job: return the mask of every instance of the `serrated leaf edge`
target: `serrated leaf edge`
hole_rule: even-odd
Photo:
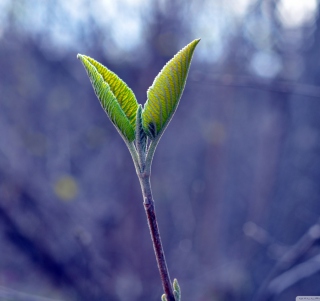
[[[96,95],[98,98],[102,107],[107,114],[109,118],[125,141],[132,142],[135,138],[135,128],[132,126],[130,121],[122,109],[118,101],[112,91],[108,83],[104,79],[97,69],[90,61],[85,58],[87,57],[78,53],[77,57],[83,64],[88,75]],[[111,100],[107,103],[103,103],[103,97],[107,95],[109,93]],[[85,62],[92,68],[94,72],[98,79],[94,79],[94,74],[91,74],[92,70],[91,70],[86,66]],[[104,84],[105,86],[102,92],[98,89]],[[112,114],[114,110],[118,111],[115,115]],[[117,123],[122,122],[122,125]],[[114,106],[111,108],[112,104]]]
[[[155,78],[152,85],[148,88],[147,95],[149,96],[149,93],[153,92],[158,100],[158,104],[160,108],[159,111],[163,110],[162,109],[162,102],[161,104],[159,93],[155,93],[155,86],[164,72],[166,68],[172,64],[177,64],[176,60],[178,56],[181,56],[180,60],[182,59],[182,55],[185,51],[188,55],[188,57],[185,61],[185,65],[186,71],[185,76],[177,73],[178,86],[181,86],[180,94],[177,87],[177,82],[174,80],[172,81],[174,86],[174,93],[177,100],[175,104],[172,103],[170,104],[172,108],[170,114],[168,114],[168,103],[165,103],[166,107],[166,111],[168,116],[164,123],[162,119],[163,117],[161,113],[160,118],[160,124],[161,128],[158,132],[156,118],[153,114],[151,109],[147,112],[148,106],[154,106],[148,97],[143,109],[143,116],[148,113],[149,118],[153,121],[146,126],[145,121],[143,121],[143,125],[146,132],[149,138],[153,140],[161,136],[172,119],[175,113],[178,106],[185,87],[194,51],[200,39],[196,39],[187,45],[174,55],[172,59],[168,61]],[[167,83],[166,87],[160,87],[165,95],[165,89],[170,89],[169,79],[168,76],[165,79]],[[186,50],[191,47],[192,47],[189,53]],[[181,66],[184,64],[181,60]],[[152,110],[156,111],[156,107]],[[174,95],[171,92],[170,95]],[[172,97],[169,99],[172,101]],[[149,127],[153,126],[153,128]]]
[[[100,63],[89,56],[83,55],[97,70],[108,84],[111,90],[123,111],[129,120],[133,128],[135,128],[136,122],[136,112],[138,107],[138,103],[136,99],[135,95],[130,87],[115,73]],[[103,72],[99,72],[100,69]]]

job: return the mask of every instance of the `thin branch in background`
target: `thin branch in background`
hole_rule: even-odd
[[[263,245],[269,245],[273,244],[275,240],[267,231],[263,229],[255,223],[251,221],[247,222],[243,225],[243,231],[245,235],[251,238],[259,243]]]
[[[285,272],[292,268],[292,272],[288,274],[291,278],[295,271],[292,267],[294,267],[305,255],[320,239],[320,218],[315,225],[310,227],[306,233],[300,238],[298,242],[294,245],[280,258],[264,281],[260,287],[254,299],[256,301],[264,301],[269,300],[278,292],[283,290],[280,289],[284,287],[286,288],[290,287],[284,282],[285,276]],[[276,279],[280,280],[282,284],[280,283],[278,288]],[[319,260],[319,257],[315,257],[311,260],[315,260]],[[295,283],[292,278],[288,283]],[[300,270],[306,268],[302,264]],[[307,277],[302,275],[301,275],[301,279]]]
[[[316,255],[310,259],[292,268],[288,271],[282,274],[271,281],[268,287],[268,291],[269,291],[271,295],[278,295],[298,282],[315,274],[320,271],[320,255]]]
[[[215,86],[219,86],[234,87],[254,89],[263,90],[271,92],[295,95],[316,98],[320,98],[320,86],[287,81],[281,81],[277,79],[273,80],[268,80],[260,79],[255,77],[243,76],[236,76],[228,74],[220,75],[213,75],[205,77],[201,73],[195,72],[193,75],[193,79],[192,84],[197,84]],[[204,78],[204,80],[199,80],[200,78]]]
[[[260,244],[268,248],[268,251],[272,257],[278,259],[282,257],[288,250],[291,247],[284,245],[281,244],[264,229],[259,226],[255,223],[251,221],[247,222],[243,225],[243,230],[244,234]]]
[[[44,297],[39,296],[26,293],[18,291],[1,286],[0,287],[0,300],[8,300],[27,301],[60,301],[60,300]]]

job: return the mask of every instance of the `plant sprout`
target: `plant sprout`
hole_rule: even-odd
[[[133,92],[117,75],[95,60],[85,55],[78,54],[78,57],[84,66],[86,70],[96,94],[103,108],[120,135],[123,139],[131,154],[141,187],[143,198],[143,202],[146,213],[158,267],[164,291],[162,297],[162,301],[180,301],[181,297],[180,288],[176,279],[171,283],[159,232],[156,216],[150,181],[152,159],[156,148],[162,135],[172,118],[177,108],[184,89],[190,65],[194,51],[200,39],[196,39],[182,49],[167,63],[156,77],[152,85],[147,92],[147,100],[143,108],[137,101]]]

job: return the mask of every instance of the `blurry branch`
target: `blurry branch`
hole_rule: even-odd
[[[303,279],[311,276],[320,271],[320,255],[316,255],[307,261],[300,264],[292,268],[288,271],[280,275],[270,282],[268,289],[273,295],[277,295],[298,282]]]
[[[5,229],[4,231],[6,238],[38,268],[42,271],[45,276],[46,276],[57,285],[65,285],[74,288],[78,295],[78,300],[96,300],[92,294],[92,292],[85,287],[83,285],[79,280],[75,278],[72,272],[65,263],[58,260],[50,252],[40,241],[37,241],[30,237],[26,231],[17,225],[14,219],[7,213],[5,209],[0,206],[0,221],[3,225]],[[25,298],[19,300],[32,300],[30,295],[29,299]],[[0,296],[4,293],[0,291]]]
[[[318,255],[301,264],[297,265],[299,261],[303,259],[306,254],[320,239],[320,218],[315,225],[310,227],[308,231],[301,237],[299,241],[288,250],[277,262],[259,289],[254,299],[256,301],[266,301],[271,299],[275,295],[294,284],[298,281],[315,273],[320,270],[320,255]],[[311,270],[307,269],[312,266]]]
[[[228,74],[222,75],[213,75],[204,79],[197,79],[203,77],[198,73],[194,73],[191,77],[193,80],[193,85],[198,83],[201,85],[219,86],[234,87],[254,89],[263,90],[278,93],[289,94],[310,97],[316,98],[320,98],[320,86],[306,84],[296,83],[298,82],[281,81],[277,79],[273,80],[267,80],[255,77],[243,76],[236,76]]]
[[[0,287],[0,300],[8,300],[27,301],[58,301],[60,300],[44,297],[42,297],[14,290],[1,286]]]
[[[90,238],[84,228],[79,228],[74,234],[75,241],[79,244],[80,251],[75,249],[72,257],[81,259],[70,263],[70,259],[63,254],[54,252],[48,243],[37,236],[32,235],[27,224],[19,222],[19,214],[6,205],[14,201],[18,201],[23,200],[37,217],[46,228],[47,234],[51,235],[49,229],[53,225],[44,221],[45,220],[51,221],[39,208],[44,206],[38,206],[40,200],[30,188],[27,182],[23,182],[17,175],[14,179],[8,174],[0,171],[0,179],[5,178],[7,183],[15,183],[20,194],[10,196],[5,195],[0,195],[0,228],[5,240],[16,248],[35,268],[39,270],[44,277],[58,287],[65,287],[74,289],[77,296],[77,300],[100,300],[100,294],[109,297],[106,291],[105,278],[108,268],[104,259],[91,249],[90,244]],[[4,300],[1,296],[5,293],[0,289],[0,300]],[[55,240],[54,244],[61,244],[61,240]],[[31,300],[31,296],[29,299],[23,298],[16,300]]]
[[[65,272],[64,266],[52,257],[47,250],[43,247],[41,243],[35,241],[26,234],[15,222],[1,206],[0,208],[0,220],[5,227],[5,233],[8,240],[17,248],[23,253],[35,264],[42,270],[49,275],[52,280],[56,282],[63,282],[69,285],[74,285],[74,281]]]
[[[288,250],[290,247],[283,245],[278,243],[276,239],[273,237],[265,230],[256,224],[256,223],[249,221],[250,222],[246,222],[243,226],[243,230],[244,234],[260,244],[265,246],[272,257],[278,259],[282,257]]]
[[[245,235],[251,238],[259,243],[263,245],[270,245],[274,243],[275,241],[275,239],[265,230],[260,227],[255,223],[251,221],[247,222],[243,225],[243,231]]]

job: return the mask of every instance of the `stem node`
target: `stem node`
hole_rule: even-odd
[[[139,178],[141,179],[145,179],[150,178],[150,173],[146,171],[142,171],[144,172],[140,172],[138,175]]]

